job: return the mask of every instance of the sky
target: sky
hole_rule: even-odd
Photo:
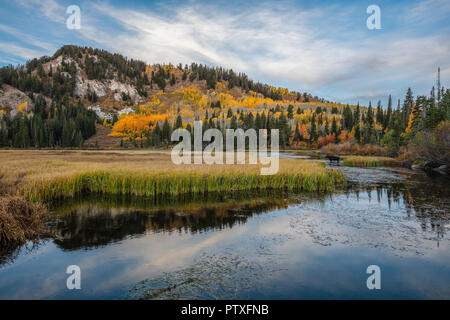
[[[301,92],[305,91],[331,101],[365,105],[371,100],[373,106],[380,99],[385,107],[390,93],[395,100],[404,98],[407,88],[411,87],[415,96],[429,94],[432,86],[436,84],[438,65],[441,69],[441,84],[450,88],[450,0],[364,1],[274,1],[233,0],[219,1],[170,0],[166,1],[114,1],[0,0],[0,65],[23,64],[29,59],[46,55],[51,56],[62,45],[70,44],[100,48],[153,64],[158,63],[189,64],[193,62],[223,67],[246,73],[251,79]],[[65,12],[71,4],[80,7],[80,29],[68,29],[66,22],[70,15]],[[380,29],[368,29],[366,21],[372,15],[366,9],[372,4],[380,8]]]

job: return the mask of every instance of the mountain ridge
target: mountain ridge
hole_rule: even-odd
[[[214,89],[218,82],[224,83],[230,89],[236,87],[241,88],[244,94],[252,91],[274,100],[280,100],[284,99],[302,102],[319,101],[324,101],[307,93],[294,92],[250,80],[244,73],[236,73],[231,69],[215,68],[200,64],[193,63],[189,66],[156,64],[149,65],[140,60],[130,59],[122,55],[104,50],[69,45],[65,45],[56,51],[52,57],[45,56],[29,60],[25,65],[1,67],[0,72],[0,84],[7,84],[27,94],[31,92],[41,94],[59,103],[66,96],[74,100],[80,100],[86,104],[99,102],[102,107],[108,105],[119,108],[128,105],[148,102],[150,96],[162,91],[170,92],[193,85],[202,90]]]

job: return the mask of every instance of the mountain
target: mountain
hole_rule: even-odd
[[[247,75],[222,68],[214,68],[194,63],[190,65],[148,65],[141,61],[127,58],[119,54],[113,54],[104,50],[67,45],[58,49],[52,57],[43,57],[30,60],[23,66],[14,67],[8,66],[0,69],[0,84],[7,84],[25,93],[41,94],[46,97],[60,103],[65,97],[88,104],[97,102],[102,106],[108,106],[118,108],[128,105],[148,102],[152,96],[160,91],[170,92],[193,85],[203,90],[214,89],[219,81],[223,83],[230,89],[239,87],[244,94],[253,91],[273,100],[279,100],[286,98],[298,101],[308,101],[319,100],[306,93],[290,92],[286,89],[276,88],[272,86],[255,82],[248,79]],[[2,102],[1,107],[10,107],[11,103]]]
[[[395,115],[406,129],[408,116],[412,109],[411,100],[405,100],[406,111],[393,110],[391,105],[384,111],[379,101],[377,108],[352,106],[326,101],[305,92],[296,92],[250,80],[247,75],[219,67],[212,67],[195,63],[190,65],[156,64],[151,65],[100,49],[67,45],[57,50],[52,57],[43,57],[30,60],[25,65],[0,67],[0,147],[30,148],[67,147],[128,147],[167,147],[171,144],[170,137],[173,130],[182,127],[192,130],[193,121],[202,120],[204,129],[215,128],[222,130],[229,128],[280,130],[280,146],[294,148],[321,147],[329,143],[355,140],[361,143],[380,143],[381,139],[394,123],[390,120]]]
[[[154,113],[168,113],[171,109],[183,107],[198,109],[218,106],[226,100],[234,107],[238,106],[238,100],[248,103],[261,104],[286,101],[301,102],[311,102],[320,100],[307,93],[292,92],[286,89],[275,87],[250,80],[247,75],[222,68],[214,68],[194,63],[190,65],[148,65],[142,61],[127,58],[122,55],[110,53],[104,50],[67,45],[57,50],[52,57],[34,58],[24,65],[0,67],[0,114],[3,118],[0,128],[0,145],[20,147],[37,146],[79,146],[96,131],[93,124],[83,125],[78,124],[75,117],[80,113],[92,120],[94,116],[88,112],[81,111],[80,105],[94,112],[98,120],[104,124],[112,124],[122,115],[134,111],[140,106],[151,106]],[[62,109],[77,106],[78,111],[69,116]],[[63,130],[65,125],[72,127],[67,137],[63,140]],[[32,118],[39,123],[39,129],[30,127]],[[53,128],[49,128],[50,117],[61,117],[54,121]],[[109,136],[110,130],[103,130],[102,141]],[[214,91],[220,91],[220,96],[210,95]],[[12,120],[21,114],[23,119]],[[28,126],[28,132],[21,132]],[[92,138],[89,143],[94,143]]]

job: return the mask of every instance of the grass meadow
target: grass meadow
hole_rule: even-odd
[[[282,189],[311,192],[331,192],[337,187],[345,183],[345,178],[340,171],[325,168],[325,164],[301,159],[280,159],[280,169],[276,175],[260,175],[260,165],[205,165],[176,165],[172,163],[169,152],[128,151],[38,150],[1,150],[0,187],[7,193],[17,195],[36,202],[49,202],[56,199],[69,198],[82,194],[103,194],[153,197],[198,194],[210,192],[233,192],[247,190]]]

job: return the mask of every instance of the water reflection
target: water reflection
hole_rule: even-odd
[[[403,208],[402,213],[409,217],[414,217],[420,223],[422,231],[433,232],[439,245],[439,239],[443,238],[448,228],[450,217],[450,180],[440,175],[432,177],[427,176],[423,173],[413,172],[401,169],[389,169],[385,168],[373,169],[343,168],[349,179],[346,191],[347,195],[355,194],[358,199],[360,193],[365,192],[370,200],[372,200],[372,195],[376,196],[377,203],[387,202],[389,212],[394,214],[399,213],[399,203]],[[396,208],[391,208],[393,204],[397,205]]]
[[[47,228],[53,236],[55,243],[64,250],[76,250],[82,248],[96,247],[124,239],[129,236],[139,235],[148,232],[188,232],[193,234],[204,231],[231,228],[237,224],[245,223],[249,217],[271,210],[285,208],[288,204],[296,201],[295,197],[284,192],[268,192],[264,194],[228,195],[210,194],[206,197],[189,201],[183,200],[173,203],[162,202],[155,205],[154,201],[142,198],[136,199],[129,199],[121,197],[95,197],[72,200],[54,208],[54,217],[47,224]]]
[[[1,257],[9,264],[0,265],[0,298],[54,297],[59,298],[97,298],[168,299],[193,298],[257,299],[352,298],[449,298],[450,264],[450,240],[449,236],[450,200],[448,181],[430,179],[407,171],[380,168],[372,169],[342,168],[349,179],[347,188],[331,195],[297,194],[283,192],[224,194],[210,194],[206,197],[174,201],[107,197],[92,197],[63,202],[51,208],[52,214],[46,226],[51,235],[41,246],[29,252],[23,248]],[[84,282],[87,290],[74,293],[67,291],[65,285],[65,268],[70,264],[80,265],[86,278]],[[365,288],[365,268],[373,263],[382,265],[383,272],[383,291],[376,297]]]

